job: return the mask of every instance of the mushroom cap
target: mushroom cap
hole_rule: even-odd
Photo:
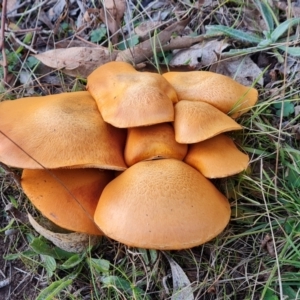
[[[217,190],[213,184],[195,169],[179,160],[171,159],[156,160],[140,162],[130,167],[106,186],[100,198],[94,217],[96,223],[107,236],[130,246],[152,249],[172,250],[190,248],[206,242],[218,235],[226,226],[230,217],[230,206],[228,200]]]
[[[87,89],[95,99],[104,120],[116,127],[124,128],[151,125],[166,122],[174,121],[174,114],[173,103],[177,102],[177,96],[175,91],[165,78],[158,74],[146,72],[137,72],[130,64],[123,62],[110,62],[99,67],[88,76],[87,81]]]
[[[184,100],[201,101],[206,102],[214,106],[226,114],[230,113],[231,117],[235,118],[248,111],[254,106],[258,99],[258,91],[254,88],[245,86],[226,76],[207,71],[192,71],[190,72],[172,72],[164,73],[163,77],[167,79],[176,90],[179,100]]]
[[[24,191],[34,206],[47,218],[59,226],[68,230],[96,235],[101,235],[103,234],[95,224],[93,220],[93,216],[101,193],[104,188],[114,177],[113,171],[102,171],[95,169],[70,169],[48,170],[31,170],[25,169],[22,175],[21,184]]]
[[[175,122],[174,120],[175,137],[176,141],[180,143],[196,143],[210,138],[219,134],[223,132],[235,130],[241,130],[242,126],[240,125],[231,118],[213,106],[207,103],[198,101],[189,101],[183,100],[178,102],[175,106]]]
[[[140,161],[144,160],[148,160],[162,158],[173,158],[181,160],[185,157],[188,148],[186,144],[180,144],[175,141],[175,137],[174,130],[171,124],[166,123],[163,123],[150,126],[129,128],[128,131],[126,144],[124,154],[126,164],[130,166]]]
[[[189,145],[189,149],[184,161],[188,164],[200,171],[205,177],[210,178],[220,178],[230,176],[238,173],[246,169],[249,163],[249,156],[240,151],[236,146],[232,139],[224,134],[221,134],[201,142],[194,144]]]
[[[127,168],[123,157],[126,135],[126,131],[114,127],[104,122],[94,100],[87,91],[81,92],[65,93],[49,96],[24,98],[12,101],[5,101],[0,103],[0,161],[11,166],[30,169],[52,168],[70,168],[95,167],[107,169],[122,170]]]

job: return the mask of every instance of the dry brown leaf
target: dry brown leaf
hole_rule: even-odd
[[[117,52],[110,53],[108,49],[104,47],[91,48],[89,47],[74,47],[72,48],[62,49],[58,49],[50,50],[40,54],[34,55],[40,61],[51,68],[60,69],[65,73],[72,76],[77,76],[86,77],[95,69],[99,66],[110,61],[116,60]]]
[[[151,21],[144,21],[146,22],[142,22],[141,24],[134,28],[135,33],[138,35],[141,41],[147,39],[151,36],[155,29],[159,28],[163,23],[164,22],[158,21],[157,22]]]
[[[176,33],[180,33],[190,21],[189,19],[185,19],[172,24],[163,30],[153,37],[139,44],[132,48],[127,49],[118,53],[116,60],[121,61],[133,62],[137,64],[144,61],[150,57],[156,52],[160,52],[164,49],[163,45],[165,45],[170,42],[172,34]]]
[[[123,18],[125,10],[126,10],[126,1],[124,0],[104,0],[104,8],[100,10],[100,16],[101,20],[105,23],[112,35],[115,35],[111,38],[112,44],[116,44],[118,40],[118,36],[114,34],[118,31],[121,26],[121,19]]]
[[[212,41],[203,42],[190,47],[189,49],[185,49],[177,51],[173,57],[170,62],[170,66],[176,67],[177,66],[189,66],[192,68],[201,68],[207,66],[209,66],[218,61],[218,59],[223,50],[229,45],[224,41],[210,40]]]
[[[249,56],[244,57],[238,57],[221,61],[211,66],[210,71],[225,75],[230,77],[234,79],[240,83],[246,86],[251,86],[258,79],[257,83],[263,86],[262,70],[253,62]]]
[[[90,246],[97,244],[102,238],[98,236],[94,236],[83,233],[59,233],[53,232],[45,228],[41,225],[28,213],[28,218],[30,223],[37,232],[55,245],[66,251],[70,252],[79,253],[84,251]]]
[[[59,18],[63,11],[66,5],[66,0],[57,0],[57,2],[53,5],[52,6],[49,10],[47,14],[48,14],[48,16],[51,21],[55,21]]]

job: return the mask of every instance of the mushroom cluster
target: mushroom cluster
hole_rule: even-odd
[[[254,88],[244,86],[225,76],[206,71],[180,72],[169,72],[162,75],[137,71],[130,64],[123,62],[111,62],[99,67],[87,77],[87,91],[67,93],[40,97],[30,97],[0,103],[0,161],[10,166],[24,169],[21,182],[24,191],[35,207],[46,217],[58,225],[69,230],[96,235],[104,235],[130,246],[153,249],[166,249],[171,250],[189,248],[202,244],[215,237],[226,227],[230,218],[230,204],[224,195],[219,192],[209,179],[224,177],[239,173],[246,168],[249,162],[248,156],[239,150],[225,132],[243,129],[234,119],[250,109],[257,102],[258,94]]]

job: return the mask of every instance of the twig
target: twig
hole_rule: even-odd
[[[2,57],[3,63],[2,61],[3,69],[3,81],[6,85],[7,81],[8,73],[8,66],[7,59],[5,51],[5,28],[6,16],[7,4],[7,0],[3,0],[2,7],[2,15],[1,24],[0,43],[0,48],[2,51]]]
[[[28,14],[34,11],[38,8],[42,6],[46,3],[50,1],[48,0],[46,0],[42,2],[30,9],[24,12],[20,13],[14,14],[14,17],[27,15]]]
[[[10,32],[10,34],[18,44],[30,51],[34,53],[35,54],[39,53],[38,52],[28,45],[24,43],[15,36],[14,32]]]

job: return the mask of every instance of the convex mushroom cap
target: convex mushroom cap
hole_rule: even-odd
[[[224,132],[235,130],[241,130],[242,126],[240,125],[227,115],[208,103],[197,101],[192,101],[180,100],[175,106],[175,122],[174,120],[175,138],[178,143],[197,143],[217,135]]]
[[[214,106],[226,114],[230,114],[231,117],[235,118],[248,111],[254,106],[258,99],[258,94],[257,90],[251,87],[247,87],[226,76],[207,71],[193,71],[189,72],[172,72],[164,73],[163,75],[174,88],[176,90],[179,100],[203,101]]]
[[[102,171],[95,169],[70,169],[48,170],[31,170],[25,169],[22,175],[21,184],[24,191],[32,203],[43,215],[54,223],[63,228],[73,231],[86,233],[94,235],[101,235],[103,234],[95,224],[93,220],[93,216],[100,196],[103,189],[114,177],[112,171]]]
[[[189,149],[184,161],[198,170],[207,178],[221,178],[233,175],[238,173],[246,169],[249,163],[249,157],[238,149],[232,139],[224,134],[221,134],[214,137],[198,143],[189,145]]]
[[[130,167],[107,185],[103,191],[96,209],[94,218],[96,223],[107,236],[118,241],[130,246],[153,249],[179,249],[190,248],[205,243],[219,234],[226,226],[230,217],[230,208],[228,200],[217,190],[213,184],[195,169],[179,160],[171,159],[156,160],[140,162]]]
[[[147,72],[138,72],[130,64],[123,62],[110,62],[99,67],[88,76],[87,81],[87,89],[96,101],[104,120],[116,127],[124,128],[142,126],[173,121],[174,117],[173,103],[178,101],[176,93],[172,86],[161,75]]]
[[[175,141],[175,137],[174,130],[171,124],[166,123],[162,123],[150,126],[129,128],[128,131],[127,138],[124,155],[126,164],[129,166],[133,165],[133,164],[143,160],[148,160],[162,158],[173,158],[183,160],[187,152],[187,144],[180,144]]]
[[[41,97],[31,97],[10,101],[0,102],[0,161],[10,166],[29,169],[54,168],[72,168],[95,167],[107,169],[122,170],[127,168],[123,157],[126,135],[126,131],[116,128],[104,122],[94,100],[87,91],[80,92],[66,93]]]

